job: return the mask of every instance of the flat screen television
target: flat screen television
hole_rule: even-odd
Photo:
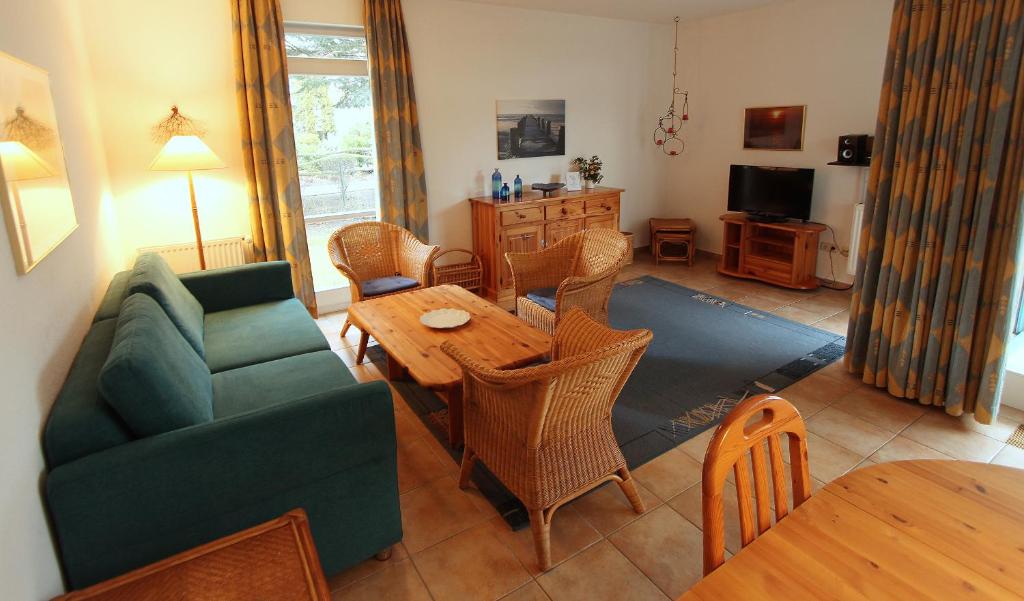
[[[809,220],[812,196],[814,169],[781,167],[738,165],[730,165],[728,210],[745,212],[756,218],[771,220],[792,219]]]

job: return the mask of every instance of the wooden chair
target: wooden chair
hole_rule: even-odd
[[[512,370],[493,370],[485,367],[447,341],[441,348],[463,368],[465,448],[461,466],[460,487],[468,488],[473,465],[479,459],[528,508],[537,558],[542,570],[551,568],[550,528],[554,512],[562,505],[608,481],[615,481],[638,514],[645,510],[611,427],[611,409],[621,390],[653,336],[649,330],[616,331],[597,322],[576,307],[561,320],[554,335],[551,363]]]
[[[431,266],[434,257],[439,251],[439,247],[423,244],[409,231],[396,225],[379,222],[359,222],[339,228],[329,238],[327,246],[333,264],[350,282],[351,303],[355,303],[366,299],[394,294],[428,286]],[[369,336],[366,332],[362,332],[357,353],[357,363],[361,363],[364,357]],[[352,324],[347,318],[340,334],[343,338]]]
[[[540,251],[527,253],[506,253],[506,259],[511,269],[516,298],[516,313],[521,319],[549,334],[553,333],[559,320],[574,307],[579,307],[602,324],[607,324],[608,305],[616,276],[626,261],[630,251],[627,239],[617,231],[608,229],[592,229],[575,233]]]
[[[741,543],[744,547],[771,527],[770,486],[774,497],[776,523],[788,514],[789,501],[785,489],[785,476],[780,439],[782,434],[788,434],[792,484],[792,499],[794,509],[810,497],[811,489],[808,463],[805,425],[797,409],[786,400],[772,395],[759,395],[743,401],[730,412],[719,426],[710,443],[704,460],[702,482],[703,544],[704,575],[710,574],[724,562],[724,508],[723,491],[728,471],[734,471],[738,502]],[[751,512],[751,499],[755,500],[757,525],[756,534]],[[759,413],[760,419],[748,424]],[[764,454],[767,443],[768,457]]]

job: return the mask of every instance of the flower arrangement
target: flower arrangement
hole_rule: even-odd
[[[596,184],[600,183],[603,179],[602,171],[603,163],[597,155],[593,155],[589,160],[581,156],[573,159],[571,163],[572,167],[578,170],[583,180]]]

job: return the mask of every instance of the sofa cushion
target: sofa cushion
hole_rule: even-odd
[[[364,281],[361,284],[362,293],[364,297],[369,297],[392,293],[416,287],[420,284],[414,279],[402,276],[388,276]]]
[[[552,287],[548,288],[541,288],[533,290],[527,292],[526,298],[550,311],[555,311],[556,301],[556,296],[557,288]]]
[[[117,317],[120,311],[121,304],[127,296],[128,282],[131,275],[131,271],[123,271],[114,275],[105,294],[101,301],[93,320],[95,322],[107,319],[112,319]]]
[[[100,373],[99,387],[104,397],[137,436],[146,437],[213,420],[212,401],[212,384],[209,370],[154,299],[144,294],[133,294],[123,303],[110,353]]]
[[[201,305],[186,288],[160,255],[148,253],[139,256],[132,271],[128,285],[128,294],[144,293],[156,300],[195,351],[201,358],[205,354],[203,342],[204,318],[204,311]]]
[[[287,403],[332,389],[355,384],[355,380],[341,359],[333,351],[319,351],[285,358],[213,374],[213,416],[218,419],[281,403]]]
[[[132,433],[111,406],[107,404],[100,394],[97,384],[98,377],[107,358],[114,339],[116,320],[108,319],[94,324],[87,333],[68,374],[67,378],[53,404],[43,434],[43,444],[49,469],[99,451],[129,442],[133,439]]]
[[[206,314],[205,335],[206,361],[212,373],[219,372],[300,354],[331,349],[326,339],[309,313],[299,300],[293,299],[264,303]]]

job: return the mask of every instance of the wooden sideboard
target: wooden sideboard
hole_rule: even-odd
[[[576,232],[590,228],[604,228],[619,229],[621,188],[596,187],[590,190],[575,192],[562,191],[558,194],[545,198],[540,193],[524,192],[524,198],[519,202],[497,203],[489,196],[469,199],[472,207],[473,250],[481,259],[483,267],[482,295],[509,309],[514,303],[514,293],[511,274],[504,257],[506,252],[529,252],[543,249]]]
[[[785,287],[799,289],[814,289],[820,285],[815,276],[819,235],[827,227],[816,223],[781,222],[774,223],[753,221],[741,213],[727,213],[720,217],[724,226],[722,256],[718,271],[726,275],[758,280]]]

